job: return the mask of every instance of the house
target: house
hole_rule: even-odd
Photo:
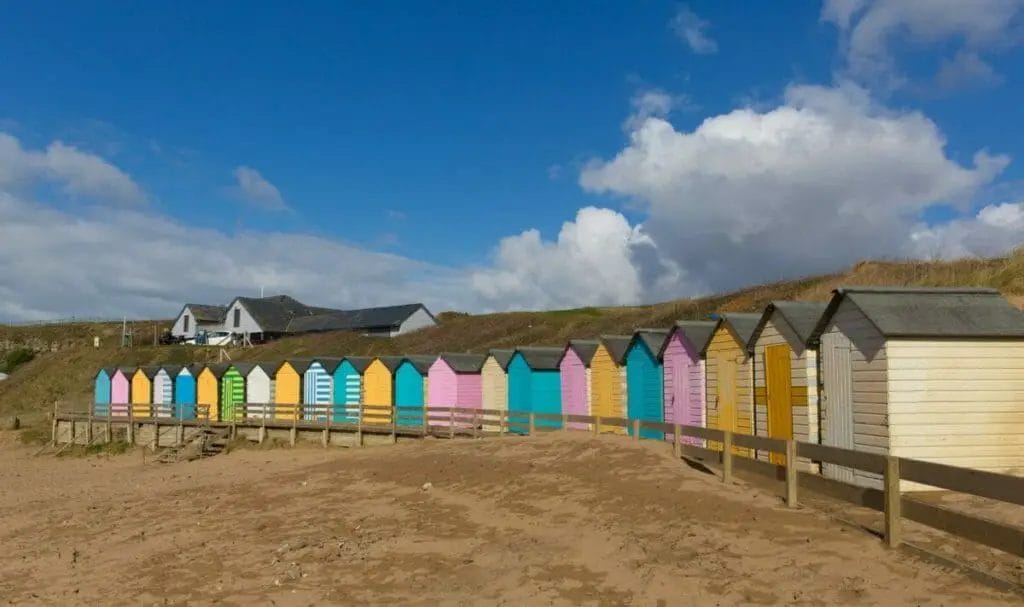
[[[238,362],[230,365],[221,378],[221,384],[220,419],[227,422],[244,421],[246,414],[244,406],[246,402],[246,377],[253,368],[252,363]]]
[[[129,404],[131,400],[131,380],[137,369],[133,367],[121,367],[114,370],[111,376],[110,416],[129,416]]]
[[[1024,475],[1024,314],[992,289],[842,288],[836,290],[809,340],[819,347],[823,386],[821,444],[1000,473]],[[821,472],[827,477],[864,486],[881,486],[878,475],[824,463]],[[902,490],[916,490],[924,487],[903,481]]]
[[[482,408],[493,411],[508,411],[508,387],[507,368],[514,351],[507,349],[491,349],[487,355],[481,370],[482,394]],[[500,432],[499,415],[485,414],[483,429],[489,432]]]
[[[302,395],[302,379],[304,371],[308,368],[309,361],[285,360],[274,370],[274,419],[280,419],[291,420],[298,419]]]
[[[595,352],[591,362],[591,407],[592,415],[607,418],[625,419],[627,415],[626,410],[626,372],[625,361],[626,353],[632,340],[631,336],[606,335],[600,338],[600,344]],[[599,431],[620,434],[625,432],[625,427],[605,424],[600,424]]]
[[[185,304],[170,330],[173,336],[186,339],[194,338],[199,331],[224,331],[256,342],[285,335],[329,331],[353,331],[372,336],[391,337],[436,325],[436,319],[423,304],[417,303],[403,305],[350,310],[341,310],[309,306],[285,294],[259,298],[237,297],[227,306]]]
[[[565,348],[549,347],[518,347],[508,365],[508,410],[514,413],[510,416],[513,432],[524,433],[529,420],[522,413],[540,413],[560,416],[562,412],[560,372],[559,364]],[[561,427],[561,421],[537,419],[536,426]]]
[[[708,428],[723,430],[745,434],[753,434],[753,400],[751,358],[747,349],[751,337],[761,318],[761,313],[723,313],[718,316],[717,323],[710,339],[701,353],[705,360],[706,423]],[[733,447],[733,453],[750,456],[750,450],[740,447]],[[710,443],[711,447],[718,450],[722,448],[721,443]]]
[[[105,368],[98,371],[94,382],[94,415],[104,417],[109,415],[110,411],[111,393],[111,380],[114,370]]]
[[[326,420],[330,412],[329,408],[333,400],[333,373],[341,362],[339,358],[319,358],[311,361],[308,367],[303,373],[303,396],[302,419],[309,420]]]
[[[404,408],[416,407],[421,411],[402,410],[398,411],[399,425],[423,425],[422,409],[427,401],[429,369],[436,360],[436,356],[428,356],[421,355],[404,357],[394,373],[394,399],[396,406]]]
[[[591,414],[591,363],[600,343],[595,340],[570,340],[559,363],[560,373],[562,409],[563,414],[587,416]],[[569,428],[584,429],[588,425],[577,422],[570,422]]]
[[[174,416],[179,419],[194,419],[196,416],[195,412],[197,389],[196,380],[196,376],[201,369],[197,366],[189,367],[184,365],[175,377],[174,398],[175,407]]]
[[[271,404],[273,400],[273,374],[276,370],[276,365],[269,363],[258,363],[253,365],[246,377],[246,400],[249,405],[255,405],[250,412],[250,417],[266,418],[271,416]]]
[[[156,416],[161,417],[169,417],[173,415],[173,400],[175,377],[181,369],[180,365],[161,366],[157,371],[153,379],[153,397],[152,401],[154,406]]]
[[[663,369],[664,417],[666,423],[705,427],[706,402],[705,389],[705,363],[700,353],[705,349],[716,326],[715,321],[679,321],[671,330],[659,354]],[[703,442],[693,437],[683,437],[684,442],[696,446],[703,446]]]
[[[433,422],[442,423],[449,417],[444,414],[436,416],[429,413],[430,407],[477,409],[481,407],[482,395],[481,371],[486,357],[474,354],[452,354],[446,353],[440,355],[430,368],[428,375],[429,379],[428,395],[428,414]],[[469,425],[463,422],[457,424],[464,427]]]
[[[658,356],[669,334],[669,330],[651,329],[640,329],[635,332],[626,354],[627,390],[627,409],[629,419],[662,422],[664,418],[662,376],[662,368]],[[640,429],[640,438],[656,439],[665,436],[661,432],[649,429]],[[629,434],[634,431],[630,427]]]
[[[404,359],[400,357],[390,356],[382,356],[372,360],[363,373],[363,397],[364,405],[378,407],[385,406],[391,408],[394,404],[394,386],[393,374]],[[368,412],[364,416],[365,420],[371,423],[381,423],[388,424],[392,422],[391,413],[376,410]]]

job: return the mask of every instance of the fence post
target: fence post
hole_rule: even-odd
[[[330,442],[330,434],[331,422],[333,415],[333,410],[332,412],[333,405],[329,404],[325,404],[325,414],[324,427],[322,439],[322,444],[325,448],[329,446]]]
[[[154,452],[158,450],[160,433],[159,432],[159,423],[155,416],[153,419],[153,432],[154,436],[152,444],[152,449]]]
[[[58,404],[56,400],[54,402],[54,406],[52,422],[52,433],[51,444],[55,447],[57,443],[58,423]]]
[[[426,438],[429,434],[429,428],[428,407],[425,402],[422,409],[422,416],[423,434]]]
[[[398,409],[397,405],[392,405],[391,409],[392,431],[391,435],[392,440],[392,444],[397,444],[398,440],[397,439]]]
[[[450,406],[449,411],[449,438],[454,440],[455,432],[455,408]]]
[[[563,413],[562,418],[562,429],[564,430],[568,430],[568,414]]]
[[[93,441],[93,413],[91,407],[88,414],[86,433],[87,444],[91,445]]]
[[[884,477],[885,531],[885,544],[890,547],[898,547],[901,542],[901,506],[899,458],[889,454],[886,458],[886,465]]]
[[[290,444],[293,448],[296,444],[297,440],[297,422],[298,418],[297,413],[297,405],[293,405],[293,411],[292,418],[293,424],[290,430]]]
[[[680,424],[674,424],[673,429],[673,449],[674,455],[676,459],[681,459],[681,445],[682,429]]]
[[[266,418],[267,414],[266,407],[265,405],[261,407],[261,424],[260,428],[258,432],[258,444],[262,444],[266,438]]]
[[[596,415],[598,416],[594,416],[593,431],[593,435],[598,435],[600,432],[601,419],[602,419],[600,415]]]
[[[135,445],[135,435],[134,420],[133,407],[130,403],[128,406],[128,430],[127,435],[129,445]]]
[[[793,508],[797,507],[798,497],[798,474],[796,452],[797,454],[796,441],[789,438],[786,442],[786,467],[785,471],[786,479],[786,503],[788,507]]]
[[[640,420],[635,418],[632,422],[633,440],[640,440]]]
[[[535,412],[530,412],[529,417],[529,422],[528,435],[532,436],[535,434],[536,424]]]
[[[363,419],[364,415],[363,404],[361,401],[358,405],[357,416],[357,446],[361,447],[364,445],[363,434]]]
[[[505,436],[505,426],[506,422],[507,412],[501,409],[498,416],[498,431],[499,437]]]
[[[732,475],[733,455],[732,451],[733,439],[733,435],[731,431],[725,430],[723,433],[723,448],[722,455],[723,477],[722,479],[724,483],[728,483],[732,481]]]

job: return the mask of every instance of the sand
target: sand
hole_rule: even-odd
[[[741,482],[731,486],[674,460],[665,445],[577,434],[482,440],[431,440],[360,449],[244,449],[192,463],[158,464],[140,453],[70,458],[32,457],[32,450],[17,444],[12,433],[0,433],[0,602],[13,604],[260,605],[382,604],[459,605],[960,605],[1020,604],[1019,597],[998,592],[959,573],[884,547],[876,537],[838,522],[813,508],[786,509],[776,496]]]

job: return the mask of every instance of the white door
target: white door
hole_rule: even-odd
[[[821,342],[822,368],[824,380],[824,392],[822,400],[822,444],[832,446],[850,449],[854,448],[851,346],[849,339],[844,335],[836,333],[823,334]],[[848,483],[854,484],[854,471],[850,468],[824,463],[821,470],[825,477]]]

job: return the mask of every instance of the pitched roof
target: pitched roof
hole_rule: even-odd
[[[287,295],[276,295],[262,298],[237,297],[235,301],[240,302],[264,332],[279,333],[286,332],[289,324],[296,316],[311,316],[316,313],[304,304]]]
[[[470,354],[442,353],[440,356],[453,370],[459,373],[476,373],[480,372],[485,359],[484,355]]]
[[[299,375],[303,375],[312,363],[314,359],[299,358],[294,359],[287,359],[286,361]]]
[[[522,347],[515,350],[521,355],[531,370],[558,370],[564,348],[548,347]]]
[[[252,365],[252,367],[246,375],[248,376],[253,371],[258,368],[262,371],[269,377],[273,377],[280,366],[282,362],[259,362]]]
[[[712,315],[717,318],[715,329],[716,332],[720,326],[726,325],[740,342],[743,348],[746,349],[754,332],[761,318],[762,314],[758,313],[739,313],[730,312]],[[710,338],[705,344],[700,353],[702,356],[706,354],[707,349],[711,342]]]
[[[399,365],[403,362],[404,358],[400,356],[380,356],[376,358],[392,373],[397,369]]]
[[[244,377],[248,376],[248,375],[255,366],[253,363],[245,362],[236,362],[231,364],[239,373],[241,375]]]
[[[571,348],[581,360],[587,368],[589,367],[594,356],[600,344],[599,340],[591,340],[575,339],[570,341],[563,350],[562,359]]]
[[[223,321],[227,308],[226,306],[199,304],[190,303],[185,305],[191,312],[196,321],[211,322],[219,322]]]
[[[507,371],[507,368],[510,361],[515,352],[513,349],[492,349],[488,352],[488,356],[493,357],[502,369]]]
[[[1024,313],[1011,304],[994,289],[908,288],[882,288],[846,287],[835,290],[826,310],[812,332],[811,339],[818,339],[843,299],[849,299],[885,337],[986,338],[1024,338]]]
[[[777,311],[793,331],[803,345],[807,345],[816,326],[827,308],[827,304],[818,302],[780,301],[773,301],[765,308],[748,344],[748,348],[752,348],[773,313]]]
[[[150,380],[154,379],[160,368],[161,367],[155,366],[145,366],[137,368],[136,372],[141,372]]]
[[[310,362],[318,362],[328,374],[333,374],[337,367],[341,364],[342,358],[338,357],[319,357]]]
[[[659,352],[657,353],[659,360],[662,360],[665,352],[670,342],[670,337],[677,334],[687,341],[697,352],[701,352],[706,347],[712,336],[717,325],[716,321],[696,321],[688,320],[686,321],[677,321],[669,333],[669,337],[665,339]]]
[[[393,329],[398,327],[419,309],[427,309],[420,303],[408,304],[352,310],[339,310],[319,309],[323,312],[304,316],[297,316],[290,321],[285,330],[293,333],[315,331],[346,330],[362,330],[388,328]]]
[[[373,360],[373,357],[356,356],[347,356],[342,360],[348,361],[361,375]]]
[[[666,329],[637,329],[634,333],[630,345],[638,340],[643,342],[644,344],[654,356],[657,356],[661,351],[670,331]]]
[[[168,365],[160,365],[159,370],[166,371],[167,375],[172,376],[177,375],[180,371],[184,365],[178,364],[170,364]]]
[[[106,367],[100,370],[104,371],[107,375],[109,377],[113,377],[113,376],[118,369],[117,367]],[[98,376],[98,371],[97,374]]]
[[[119,371],[126,377],[130,377],[139,367],[122,366],[116,368],[115,373]]]
[[[633,336],[617,335],[603,335],[599,340],[603,343],[615,362],[620,365],[624,364],[626,353]]]
[[[429,355],[411,355],[403,357],[403,360],[409,362],[421,374],[426,374],[429,370],[430,366],[436,361],[437,356]]]
[[[205,365],[205,368],[210,370],[216,378],[220,379],[231,365],[228,363],[215,363],[211,364]]]

